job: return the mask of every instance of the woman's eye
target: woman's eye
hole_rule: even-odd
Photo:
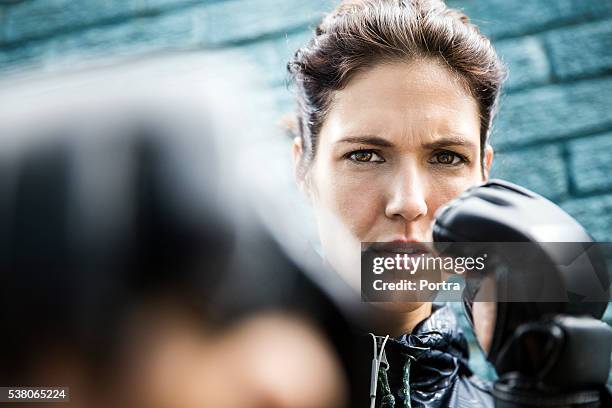
[[[434,154],[434,161],[436,164],[449,165],[458,165],[466,161],[462,156],[456,153],[449,151],[444,151]]]
[[[365,163],[366,162],[376,162],[380,163],[385,161],[379,154],[374,151],[370,150],[360,150],[349,153],[347,156],[349,159],[355,162]]]

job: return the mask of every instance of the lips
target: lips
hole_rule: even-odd
[[[417,256],[424,253],[427,254],[433,253],[433,248],[428,244],[421,242],[411,242],[396,240],[389,242],[377,242],[367,243],[363,249],[366,251],[370,251],[375,253],[400,254],[405,254]]]

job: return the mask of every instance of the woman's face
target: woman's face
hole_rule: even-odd
[[[316,157],[300,182],[315,209],[321,241],[326,258],[333,266],[341,266],[348,238],[357,242],[432,241],[431,228],[436,210],[466,189],[486,179],[493,155],[491,147],[486,148],[484,170],[480,153],[480,121],[477,103],[447,68],[435,61],[420,61],[409,64],[399,62],[380,64],[353,77],[345,88],[335,92],[330,110],[320,132]],[[300,143],[295,143],[294,156],[299,161],[302,153]]]

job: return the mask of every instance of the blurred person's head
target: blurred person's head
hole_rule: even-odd
[[[225,82],[214,84],[205,76],[217,66],[190,56],[157,60],[51,79],[0,95],[6,107],[1,119],[0,192],[0,320],[4,332],[0,340],[0,384],[12,386],[69,386],[73,406],[186,407],[217,406],[248,407],[308,407],[341,405],[344,387],[338,360],[315,318],[299,307],[310,302],[329,312],[292,260],[288,258],[248,210],[248,193],[228,172],[236,163],[224,162],[226,145],[238,156],[230,137],[237,136],[228,116],[214,107],[230,105],[223,97]],[[180,81],[156,76],[187,66],[198,72],[183,73]]]
[[[347,240],[358,242],[431,242],[431,224],[437,209],[466,189],[487,179],[493,158],[493,150],[488,140],[505,72],[504,68],[489,40],[460,11],[448,8],[441,0],[354,0],[343,2],[320,23],[312,40],[297,52],[287,66],[295,82],[297,101],[296,136],[293,149],[298,181],[315,209],[323,251],[326,258],[337,270],[345,268]],[[419,302],[402,305],[403,310],[418,308]]]

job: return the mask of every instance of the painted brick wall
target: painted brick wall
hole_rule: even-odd
[[[598,240],[612,242],[612,0],[447,0],[450,5],[464,9],[486,34],[490,35],[510,69],[510,75],[492,138],[497,151],[493,175],[515,181],[552,199],[580,220]],[[0,76],[30,68],[53,71],[93,57],[135,55],[161,50],[191,48],[220,48],[246,56],[260,67],[272,95],[276,98],[279,115],[292,110],[292,99],[286,84],[285,64],[295,49],[307,40],[316,21],[337,2],[331,0],[0,0]],[[612,321],[612,311],[609,307],[607,320]]]
[[[490,35],[511,71],[492,139],[498,153],[492,175],[510,179],[553,199],[578,218],[598,240],[612,241],[612,133],[612,0],[534,0],[527,2],[504,0],[448,0],[451,5],[464,9],[486,34]],[[91,57],[114,55],[137,55],[157,50],[191,48],[222,48],[245,55],[259,66],[278,102],[279,113],[292,110],[291,94],[286,87],[285,63],[295,48],[306,41],[313,26],[323,12],[334,6],[334,0],[32,0],[0,0],[0,74],[20,71],[27,67],[57,70]]]

